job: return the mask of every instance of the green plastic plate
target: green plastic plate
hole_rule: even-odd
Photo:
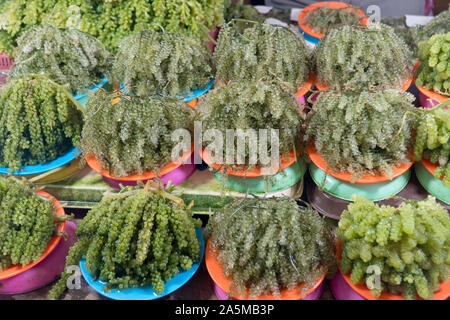
[[[449,205],[450,205],[450,188],[444,186],[442,181],[439,179],[437,179],[419,162],[415,164],[415,171],[417,176],[420,183],[427,191],[429,193],[438,199]]]
[[[306,171],[306,165],[302,159],[299,159],[291,165],[291,166],[272,176],[266,181],[267,177],[244,177],[228,175],[226,181],[226,188],[239,192],[246,193],[246,192],[255,194],[260,193],[271,193],[284,190],[291,187],[299,182],[303,177]],[[222,178],[222,174],[219,172],[214,175],[220,182]]]
[[[329,194],[340,199],[350,201],[353,194],[357,194],[363,196],[368,199],[374,201],[381,201],[387,199],[392,195],[396,195],[405,188],[409,181],[411,175],[409,170],[400,176],[390,181],[366,184],[346,182],[325,174],[324,172],[311,162],[310,169],[310,174],[316,185],[323,188],[324,191]]]

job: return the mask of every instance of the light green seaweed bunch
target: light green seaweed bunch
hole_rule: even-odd
[[[193,124],[193,116],[189,106],[179,100],[154,96],[144,99],[133,97],[118,97],[117,94],[112,94],[100,89],[91,96],[87,104],[86,123],[83,128],[80,148],[85,156],[93,156],[101,163],[103,170],[108,170],[113,176],[118,177],[140,174],[147,171],[152,171],[156,173],[171,161],[173,148],[179,143],[172,140],[172,135],[175,130],[180,129],[192,130]]]
[[[300,208],[292,198],[244,198],[233,202],[211,216],[206,229],[207,235],[210,239],[213,252],[218,254],[217,258],[223,269],[224,275],[232,278],[231,290],[230,294],[240,294],[245,295],[248,289],[249,299],[254,299],[263,294],[272,294],[280,299],[280,292],[285,289],[293,289],[303,283],[302,294],[314,285],[327,270],[330,277],[335,273],[335,239],[323,219],[309,206]]]
[[[384,292],[402,295],[407,299],[415,299],[419,296],[424,299],[432,299],[435,291],[439,290],[441,282],[447,281],[450,274],[450,220],[447,210],[432,197],[422,201],[406,201],[397,208],[388,206],[380,206],[358,195],[342,214],[337,232],[342,250],[342,258],[339,262],[341,269],[344,274],[351,272],[350,279],[352,283],[371,285],[371,292],[374,297],[378,297]],[[374,281],[376,276],[379,280]]]
[[[283,94],[276,84],[261,82],[240,82],[234,81],[225,86],[216,88],[200,99],[198,107],[199,114],[205,134],[209,130],[218,130],[217,134],[212,134],[211,140],[203,139],[203,146],[207,147],[212,143],[219,143],[215,140],[219,134],[223,139],[223,148],[219,150],[222,154],[226,170],[235,171],[268,165],[264,156],[266,150],[271,160],[277,155],[273,152],[278,152],[279,157],[289,157],[290,152],[300,151],[301,130],[304,123],[305,114],[302,110],[302,106],[293,95]],[[262,138],[266,138],[267,144],[265,149],[262,143]],[[233,135],[226,135],[229,129],[235,130]],[[233,161],[227,161],[229,155],[233,155]],[[275,130],[276,138],[273,138],[272,129]],[[260,132],[263,128],[267,131]]]
[[[371,90],[400,89],[411,76],[412,66],[410,66],[410,50],[402,39],[396,35],[391,27],[381,24],[372,24],[368,26],[346,26],[331,31],[322,38],[315,52],[315,62],[318,82],[330,89],[352,91]]]
[[[124,84],[126,90],[131,93],[142,96],[146,95],[159,94],[177,97],[184,97],[190,94],[193,90],[204,88],[211,80],[213,73],[211,54],[197,39],[176,34],[160,33],[148,30],[144,30],[123,39],[113,65],[112,74],[116,82]]]
[[[62,29],[49,25],[38,25],[28,30],[17,40],[18,46],[15,50],[15,54],[14,65],[9,75],[9,80],[29,74],[45,74],[54,81],[61,85],[67,85],[70,89],[72,93],[80,93],[98,83],[106,76],[110,68],[111,58],[103,44],[91,36],[80,31],[68,29]]]
[[[0,52],[5,51],[10,55],[16,45],[17,38],[30,27],[42,23],[48,23],[61,28],[68,28],[80,30],[97,38],[112,52],[116,51],[119,41],[130,34],[147,29],[158,30],[162,27],[168,32],[175,34],[182,34],[192,36],[203,41],[210,41],[209,32],[214,30],[223,23],[223,0],[132,0],[5,0],[0,8],[0,19],[3,23],[0,32]]]
[[[218,44],[214,53],[214,61],[216,69],[216,81],[220,86],[230,81],[251,82],[264,80],[277,82],[291,93],[295,93],[309,78],[310,68],[308,64],[309,52],[303,39],[297,34],[288,28],[262,23],[235,20],[223,27],[219,35]],[[249,26],[242,31],[241,24]]]
[[[417,69],[416,72],[417,77],[415,82],[417,86],[423,86],[426,90],[431,90],[439,94],[450,97],[450,31],[445,34],[436,34],[426,41],[420,42],[419,45],[419,56],[420,64]]]
[[[411,94],[393,90],[376,93],[364,92],[360,93],[330,92],[324,92],[319,95],[313,106],[312,110],[308,115],[306,137],[310,144],[314,144],[318,152],[324,159],[331,170],[351,173],[353,182],[365,174],[377,174],[384,173],[392,177],[393,168],[401,164],[411,162],[410,155],[413,145],[412,131],[417,121],[418,111],[413,105],[414,98]]]
[[[416,161],[419,161],[424,158],[430,160],[431,162],[439,165],[439,167],[435,170],[434,175],[436,179],[442,178],[445,186],[450,187],[450,106],[450,99],[445,102],[429,110],[425,110],[425,113],[419,122],[416,132],[416,140],[414,150],[414,156]]]
[[[93,208],[82,221],[76,231],[79,241],[72,246],[66,259],[66,266],[59,281],[55,284],[49,294],[49,299],[57,299],[67,290],[67,280],[71,275],[70,268],[75,265],[79,265],[80,259],[85,258],[85,267],[92,277],[107,283],[104,290],[150,287],[158,294],[163,294],[165,287],[165,283],[183,271],[191,269],[194,263],[199,263],[201,250],[195,228],[201,227],[201,221],[193,218],[191,206],[186,206],[181,198],[177,197],[172,191],[149,181],[144,187],[126,187],[119,192],[105,195],[100,203]]]

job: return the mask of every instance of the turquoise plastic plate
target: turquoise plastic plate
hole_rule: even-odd
[[[372,201],[381,201],[386,199],[392,195],[395,195],[405,188],[409,181],[411,174],[409,170],[391,181],[388,181],[376,183],[365,184],[357,183],[351,183],[340,180],[329,175],[325,176],[325,172],[320,169],[311,162],[310,169],[311,176],[317,186],[323,186],[324,191],[329,194],[340,199],[350,201],[353,194],[357,194],[363,196]]]
[[[450,188],[443,185],[443,183],[440,179],[436,179],[419,161],[415,165],[415,169],[416,175],[420,183],[426,190],[429,193],[446,204],[450,205]]]
[[[108,81],[106,77],[102,79],[100,83],[99,83],[95,86],[92,87],[88,90],[83,93],[74,95],[74,97],[83,108],[85,108],[89,97],[88,94],[97,90],[105,85]]]
[[[59,168],[69,163],[75,159],[81,152],[79,149],[75,148],[70,151],[64,155],[50,162],[44,164],[40,164],[27,166],[23,166],[19,171],[15,172],[11,172],[8,168],[0,167],[0,173],[5,174],[9,174],[21,176],[30,175],[40,174],[46,172]]]
[[[215,79],[211,77],[211,81],[207,84],[205,88],[201,89],[194,90],[188,97],[183,98],[182,102],[188,102],[196,99],[208,92],[212,87],[214,84]],[[124,88],[124,84],[123,82],[120,86],[121,90],[122,89]],[[125,94],[127,93],[126,91]]]
[[[188,282],[194,275],[198,269],[202,260],[203,260],[205,248],[205,243],[202,234],[201,229],[197,227],[196,233],[201,246],[201,251],[200,262],[193,264],[192,268],[186,271],[180,273],[167,282],[165,284],[165,288],[163,294],[157,294],[151,286],[146,287],[123,289],[125,290],[111,289],[108,293],[103,290],[107,283],[98,280],[94,281],[92,277],[86,269],[85,266],[85,261],[83,258],[79,263],[82,275],[88,284],[98,293],[108,298],[115,300],[152,300],[161,298],[172,293],[180,288]]]
[[[266,184],[266,177],[246,177],[227,175],[225,187],[238,192],[247,193],[271,193],[284,190],[291,187],[300,181],[303,177],[306,171],[306,165],[302,159],[299,159],[287,168],[269,178],[268,187]],[[218,172],[215,176],[217,180],[221,181],[222,177],[222,173]]]
[[[318,45],[320,41],[321,40],[305,32],[298,26],[298,29],[301,34],[303,34],[305,40],[315,45]]]

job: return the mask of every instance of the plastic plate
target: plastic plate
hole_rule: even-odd
[[[338,263],[338,267],[344,279],[350,287],[362,297],[368,300],[405,300],[403,296],[399,295],[392,294],[388,292],[383,292],[379,298],[375,298],[371,293],[370,289],[364,284],[353,284],[350,280],[350,273],[346,274],[343,274],[339,263]],[[439,291],[434,292],[434,296],[433,300],[445,300],[450,297],[450,280],[441,283]],[[338,262],[339,261],[341,260],[341,248],[340,239],[338,239],[337,244],[336,253]],[[418,300],[423,300],[419,297],[417,297]]]
[[[50,171],[56,169],[65,165],[72,161],[81,153],[79,149],[75,148],[70,151],[64,155],[54,160],[44,164],[40,164],[21,167],[19,171],[15,172],[11,172],[8,168],[0,167],[0,173],[5,174],[20,175],[18,176],[33,175],[38,174]]]
[[[198,269],[205,253],[205,243],[202,234],[201,229],[197,228],[196,233],[201,246],[200,261],[192,265],[191,269],[181,272],[170,280],[165,283],[165,288],[163,294],[157,294],[151,286],[145,287],[123,289],[125,290],[112,289],[108,292],[103,291],[107,283],[98,280],[94,280],[85,267],[85,261],[83,258],[79,263],[82,275],[88,284],[98,293],[108,298],[115,300],[152,300],[161,298],[172,293],[180,288],[188,282],[194,275]]]
[[[352,177],[351,173],[347,172],[340,172],[336,173],[329,169],[325,161],[319,154],[317,150],[313,147],[309,147],[307,150],[311,160],[315,165],[323,171],[336,178],[343,181],[350,182]],[[391,180],[390,177],[385,174],[377,175],[367,174],[362,176],[362,177],[355,181],[355,183],[377,183]],[[410,163],[406,163],[399,166],[393,169],[393,175],[392,179],[396,178],[402,175],[412,167],[413,163],[412,160]]]
[[[211,239],[209,239],[207,245],[205,257],[206,266],[209,274],[214,282],[219,288],[225,292],[228,292],[230,288],[232,280],[230,276],[225,276],[223,272],[223,268],[217,259],[218,253],[212,251],[211,244]],[[280,292],[281,300],[298,300],[303,299],[313,292],[321,285],[325,278],[326,274],[325,272],[317,281],[313,287],[309,289],[306,293],[302,294],[301,289],[304,285],[303,283],[299,284],[296,288],[289,290],[285,289]],[[279,300],[274,295],[270,294],[264,294],[260,296],[255,300]],[[248,300],[248,293],[243,296],[238,294],[231,296],[238,300]]]
[[[395,195],[402,191],[408,183],[411,175],[409,170],[391,181],[386,181],[375,183],[364,183],[366,184],[345,182],[334,177],[329,174],[327,175],[313,163],[310,164],[310,174],[316,185],[321,186],[323,183],[323,189],[331,195],[340,199],[350,201],[353,194],[361,195],[372,201],[380,201],[386,199],[392,195]]]
[[[54,235],[50,240],[45,250],[39,259],[36,261],[24,266],[18,265],[14,265],[0,272],[0,280],[8,279],[24,272],[32,268],[45,259],[56,247],[60,241],[62,236],[60,235]],[[51,195],[45,192],[41,191],[35,192],[39,195],[52,199],[55,207],[57,208],[56,211],[57,216],[64,216],[65,212],[59,201]],[[64,221],[58,225],[57,232],[64,232],[66,223]]]
[[[208,92],[213,86],[215,81],[214,77],[213,79],[212,77],[210,81],[205,87],[206,88],[193,90],[191,94],[190,94],[186,97],[182,97],[183,99],[182,101],[186,103],[196,99]],[[124,89],[125,86],[124,83],[121,83],[120,86],[121,89]],[[125,94],[129,92],[125,91]]]
[[[428,160],[423,160],[415,164],[415,171],[418,179],[420,183],[425,189],[429,193],[438,199],[442,201],[448,205],[450,205],[450,188],[445,186],[444,185],[442,179],[436,179],[433,174],[435,169],[438,165],[433,164]]]
[[[307,13],[317,7],[327,7],[331,9],[338,9],[345,8],[353,6],[344,2],[330,1],[324,1],[322,2],[318,2],[308,6],[302,10],[299,14],[298,19],[299,30],[313,40],[317,44],[324,35],[323,33],[316,32],[310,27],[300,22],[307,16]],[[361,25],[367,25],[368,21],[367,17],[362,10],[357,8],[357,11],[361,17],[360,21]]]
[[[106,77],[102,79],[101,82],[92,87],[84,92],[83,93],[75,94],[74,97],[76,100],[80,100],[86,97],[87,97],[88,93],[94,91],[98,90],[98,88],[102,88],[108,81],[108,80]]]

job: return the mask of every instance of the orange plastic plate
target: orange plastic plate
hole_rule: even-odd
[[[141,175],[132,175],[124,177],[116,177],[109,174],[109,170],[103,169],[101,164],[94,156],[90,155],[85,156],[86,161],[89,166],[93,170],[99,174],[108,178],[120,181],[141,181],[153,179],[166,174],[178,168],[182,165],[187,162],[190,158],[193,152],[193,146],[191,151],[187,153],[183,154],[182,161],[178,163],[171,162],[164,167],[160,170],[159,174],[149,171],[145,172]]]
[[[0,280],[8,279],[24,272],[32,268],[45,259],[56,247],[60,241],[62,236],[60,235],[54,235],[49,242],[46,249],[38,260],[29,264],[24,266],[18,265],[14,265],[0,272]],[[56,216],[64,216],[65,214],[64,210],[59,201],[51,195],[45,192],[41,191],[35,192],[39,195],[52,199],[54,204],[54,208],[56,208]],[[62,233],[65,229],[65,221],[58,225],[57,231]]]
[[[350,287],[360,295],[368,300],[405,300],[403,296],[399,295],[395,295],[388,292],[383,292],[379,298],[375,298],[371,293],[367,286],[363,284],[353,284],[350,280],[350,273],[344,275],[338,262],[338,267],[343,277]],[[450,279],[448,281],[441,283],[439,290],[434,293],[433,300],[447,300],[450,296]],[[337,260],[340,261],[341,259],[341,252],[340,239],[338,239],[337,244],[337,253],[336,251]],[[416,299],[419,300],[424,300],[417,296]]]
[[[261,171],[259,167],[257,167],[252,170],[228,171],[227,170],[227,174],[235,176],[246,177],[258,177],[265,176]],[[289,167],[298,159],[299,153],[298,154],[297,159],[294,155],[293,151],[291,151],[289,157],[286,159],[285,157],[281,157],[281,167],[276,166],[277,169],[270,175],[273,175]],[[202,158],[205,162],[207,164],[215,170],[218,171],[223,171],[224,169],[222,165],[218,164],[212,164],[211,157],[209,153],[208,153],[205,148],[202,152]]]
[[[434,175],[435,171],[439,166],[438,164],[435,164],[430,161],[431,160],[426,159],[422,159],[421,162],[424,167],[433,175]],[[443,176],[442,178],[439,180],[443,180]]]
[[[323,91],[329,90],[325,85],[320,83],[317,81],[317,77],[315,75],[314,79],[314,83],[318,90]],[[402,86],[400,90],[406,92],[409,88],[410,87],[413,80],[413,79],[411,76],[409,79],[405,81],[405,82]]]
[[[205,261],[207,269],[211,277],[216,284],[224,291],[228,293],[230,290],[232,280],[231,276],[225,276],[223,272],[223,268],[217,259],[218,252],[213,252],[211,246],[211,239],[208,239],[205,255]],[[311,293],[318,288],[323,281],[325,277],[325,272],[319,279],[314,286],[307,291],[304,296],[301,294],[301,290],[304,284],[299,284],[296,288],[289,290],[285,289],[280,292],[281,300],[298,300],[302,299],[307,296]],[[272,294],[264,294],[257,297],[256,300],[280,300]],[[249,300],[249,294],[248,289],[245,295],[238,294],[231,296],[238,300]]]
[[[420,61],[418,61],[415,66],[413,70],[414,85],[418,88],[418,90],[426,96],[441,103],[444,102],[450,98],[427,89],[421,86],[418,86],[416,83],[417,76],[416,75],[416,71],[420,64]]]
[[[298,98],[302,97],[303,96],[311,89],[313,82],[313,77],[311,76],[301,88],[297,91],[296,96]]]
[[[325,1],[323,2],[318,2],[304,8],[300,13],[298,17],[298,23],[301,29],[306,33],[318,39],[323,38],[324,34],[312,31],[314,30],[311,27],[300,23],[307,16],[308,12],[318,7],[327,7],[331,9],[339,9],[348,7],[352,7],[352,5],[343,2],[331,1]],[[364,12],[359,9],[357,11],[361,17],[360,21],[361,25],[368,25],[368,20]]]
[[[345,172],[340,172],[336,173],[328,168],[328,172],[326,171],[328,166],[323,158],[319,154],[315,148],[311,146],[307,150],[311,160],[315,165],[323,171],[334,177],[343,181],[350,182],[352,177],[351,173]],[[392,180],[386,174],[376,175],[366,174],[359,179],[354,182],[357,183],[377,183]],[[410,169],[413,164],[413,160],[408,164],[403,164],[397,167],[393,171],[393,179],[403,174]]]

